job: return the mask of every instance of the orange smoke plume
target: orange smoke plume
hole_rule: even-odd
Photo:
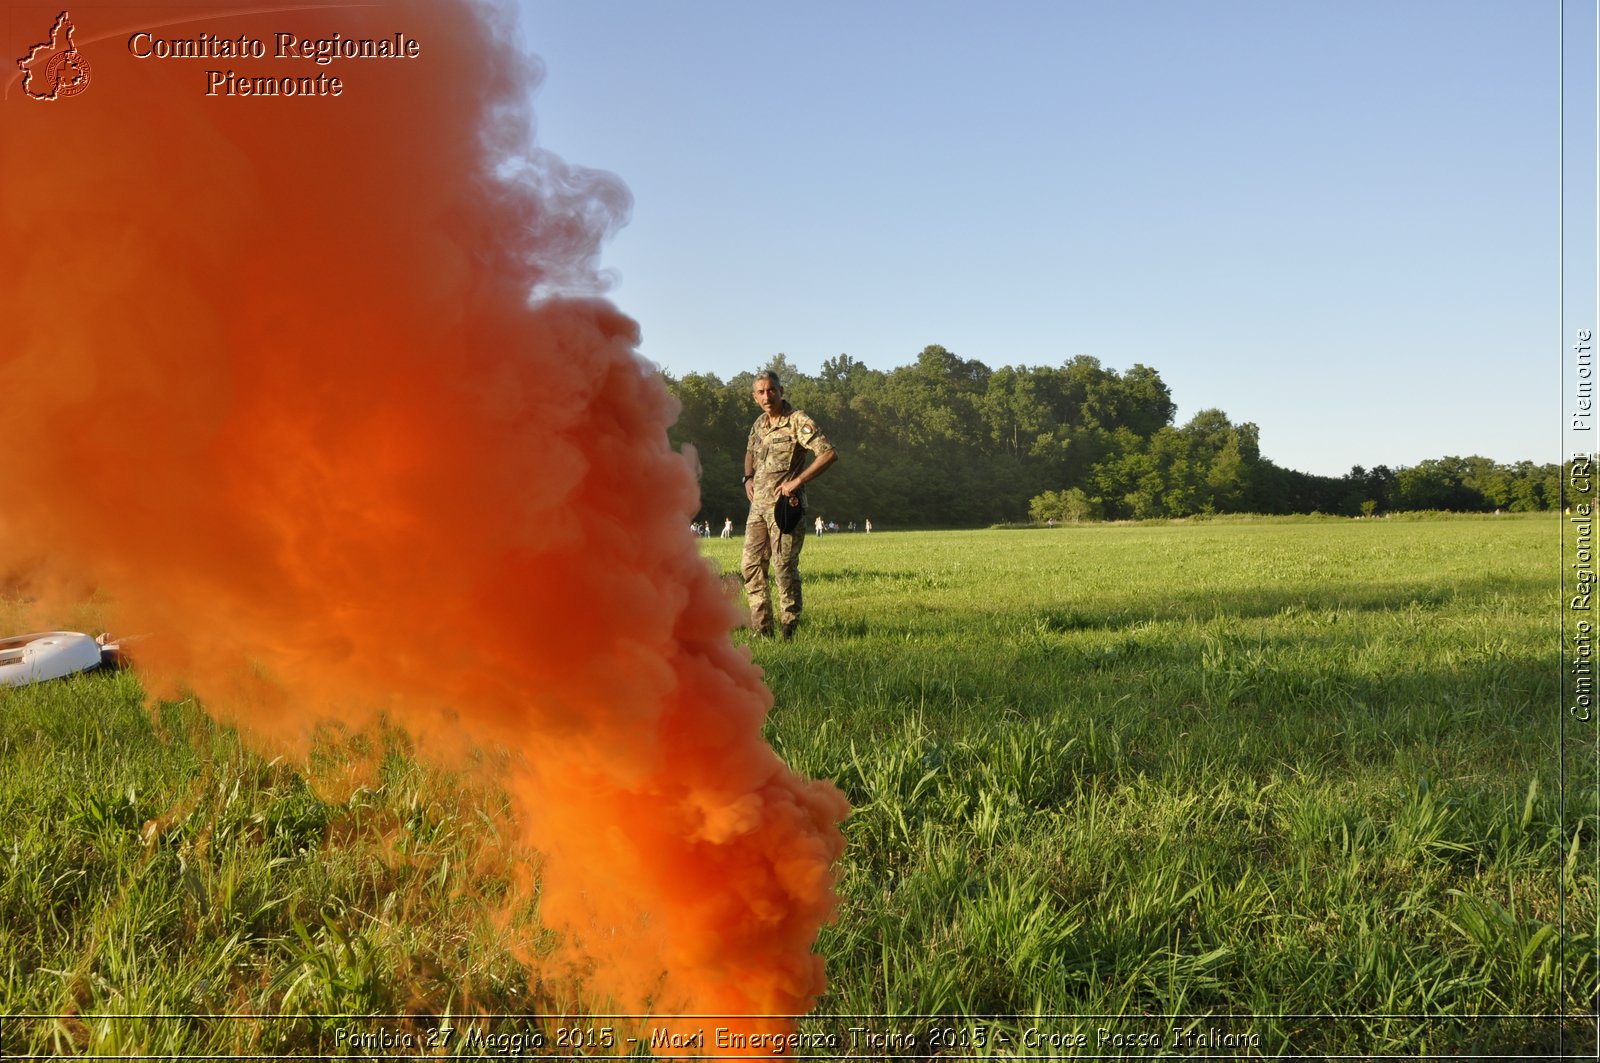
[[[541,917],[579,947],[597,1000],[660,1012],[790,1014],[807,1011],[824,986],[815,933],[831,913],[844,801],[834,788],[795,777],[760,737],[770,698],[750,657],[727,637],[739,618],[685,528],[698,503],[692,471],[666,441],[673,400],[636,353],[637,325],[594,294],[598,247],[629,207],[614,178],[574,169],[532,146],[528,101],[540,70],[505,44],[511,30],[494,10],[433,1],[372,6],[289,6],[246,14],[162,7],[10,8],[8,56],[22,60],[0,99],[0,446],[8,471],[0,501],[0,557],[35,563],[33,588],[100,586],[113,630],[153,634],[138,646],[138,664],[153,691],[192,690],[248,729],[296,735],[327,715],[360,721],[382,713],[421,733],[443,720],[478,744],[513,750],[520,821],[542,855]],[[385,42],[388,54],[350,55],[351,42]]]

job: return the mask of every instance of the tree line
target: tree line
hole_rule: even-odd
[[[1430,459],[1412,467],[1355,467],[1342,477],[1319,476],[1280,467],[1261,456],[1259,430],[1253,422],[1235,423],[1221,410],[1203,409],[1181,426],[1174,425],[1176,405],[1156,370],[1139,363],[1120,373],[1083,354],[1057,367],[989,367],[932,344],[912,364],[881,372],[843,354],[825,361],[818,375],[801,374],[780,354],[765,366],[780,374],[788,401],[812,414],[843,459],[812,491],[812,512],[843,525],[871,518],[878,527],[973,527],[999,523],[1164,518],[1226,513],[1378,515],[1405,510],[1522,511],[1550,509],[1560,505],[1561,467],[1524,461],[1508,466],[1479,456]],[[711,374],[664,375],[682,410],[668,437],[675,447],[692,446],[699,459],[703,520],[741,519],[748,507],[740,481],[746,438],[757,411],[750,398],[754,371],[723,381]]]

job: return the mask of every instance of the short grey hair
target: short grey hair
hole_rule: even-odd
[[[783,386],[779,375],[774,371],[770,369],[765,369],[755,374],[752,383],[752,387],[755,381],[763,379],[767,379],[771,385],[781,390]]]

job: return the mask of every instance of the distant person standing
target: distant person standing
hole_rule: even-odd
[[[733,527],[733,523],[731,517],[727,517],[721,533],[721,538],[726,539],[731,537]]]
[[[818,537],[823,536],[825,525],[823,519],[819,516],[815,518],[815,532]]]
[[[803,545],[804,521],[795,520],[791,531],[782,531],[777,520],[777,506],[804,506],[803,485],[833,465],[838,453],[810,417],[783,398],[781,379],[769,369],[756,375],[751,398],[762,411],[751,427],[745,454],[743,484],[751,506],[745,532],[742,572],[750,605],[752,627],[758,636],[769,637],[775,633],[768,583],[769,562],[774,570],[779,600],[779,621],[784,639],[793,637],[803,605],[798,560]],[[808,450],[815,457],[806,465]]]
[[[871,533],[873,529],[871,520],[869,518],[864,520],[864,533]]]

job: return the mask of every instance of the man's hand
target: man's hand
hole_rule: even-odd
[[[753,501],[753,492],[754,494],[753,480],[745,479],[743,486],[748,501]]]

